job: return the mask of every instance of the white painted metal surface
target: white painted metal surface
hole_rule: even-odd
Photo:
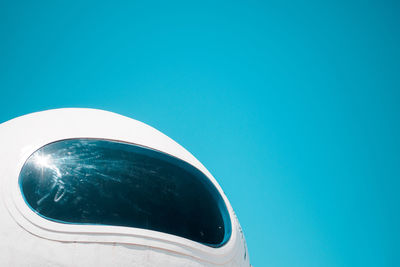
[[[238,221],[228,200],[217,182],[202,164],[184,148],[168,137],[155,129],[143,123],[114,113],[91,109],[59,109],[29,114],[0,124],[0,185],[1,193],[0,216],[0,266],[250,266],[246,244]],[[30,155],[43,146],[52,142],[71,138],[93,138],[114,140],[137,144],[155,149],[182,159],[200,170],[211,180],[222,196],[228,209],[232,225],[232,233],[228,242],[220,248],[214,248],[177,236],[149,230],[125,227],[96,225],[76,225],[59,223],[45,219],[34,212],[26,205],[19,188],[18,179],[22,166]]]

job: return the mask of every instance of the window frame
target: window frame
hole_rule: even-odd
[[[213,264],[223,264],[230,261],[242,248],[244,240],[240,235],[239,230],[239,223],[228,200],[220,187],[213,177],[203,171],[206,177],[210,179],[221,195],[227,207],[231,223],[231,234],[229,240],[222,246],[217,248],[213,248],[191,240],[173,235],[144,229],[113,226],[89,225],[76,225],[59,223],[45,219],[37,214],[30,208],[26,205],[19,188],[18,178],[23,166],[30,155],[40,148],[50,143],[72,138],[89,138],[85,135],[65,136],[43,139],[29,144],[29,140],[26,140],[24,148],[18,152],[19,147],[15,147],[15,152],[10,155],[10,164],[7,164],[3,171],[3,175],[11,179],[4,179],[3,191],[2,193],[5,204],[12,218],[24,229],[34,235],[45,239],[64,242],[119,244],[150,247],[194,258],[198,260]],[[114,139],[107,136],[90,137],[91,138],[102,139],[120,142],[127,142],[126,140]],[[134,144],[154,149],[143,144],[128,142]],[[168,154],[165,150],[160,152]],[[183,160],[189,162],[182,158],[179,159]]]

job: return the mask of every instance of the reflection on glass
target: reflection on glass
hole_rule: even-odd
[[[183,161],[163,153],[139,146],[113,141],[90,139],[70,139],[49,144],[35,152],[26,162],[20,174],[19,182],[26,202],[38,214],[48,219],[65,223],[80,224],[96,224],[135,227],[159,231],[183,237],[214,247],[222,246],[230,238],[231,226],[227,209],[220,195],[212,183],[197,169]]]

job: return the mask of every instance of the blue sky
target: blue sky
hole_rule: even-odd
[[[0,4],[0,122],[35,111],[64,107],[88,107],[109,110],[140,120],[160,130],[177,141],[195,155],[219,181],[237,213],[247,239],[253,266],[400,266],[400,168],[400,107],[400,4],[395,1],[162,1],[114,1],[110,3],[103,1],[30,1],[25,2],[2,0]]]

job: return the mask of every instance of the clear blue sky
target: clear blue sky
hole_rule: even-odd
[[[62,107],[88,107],[109,110],[140,120],[155,127],[176,140],[196,156],[213,174],[221,184],[237,213],[247,238],[251,262],[256,266],[349,266],[353,267],[384,266],[400,266],[400,5],[398,1],[329,1],[168,1],[136,3],[132,1],[108,3],[104,1],[30,1],[25,2],[2,0],[0,4],[0,122],[31,112]]]

